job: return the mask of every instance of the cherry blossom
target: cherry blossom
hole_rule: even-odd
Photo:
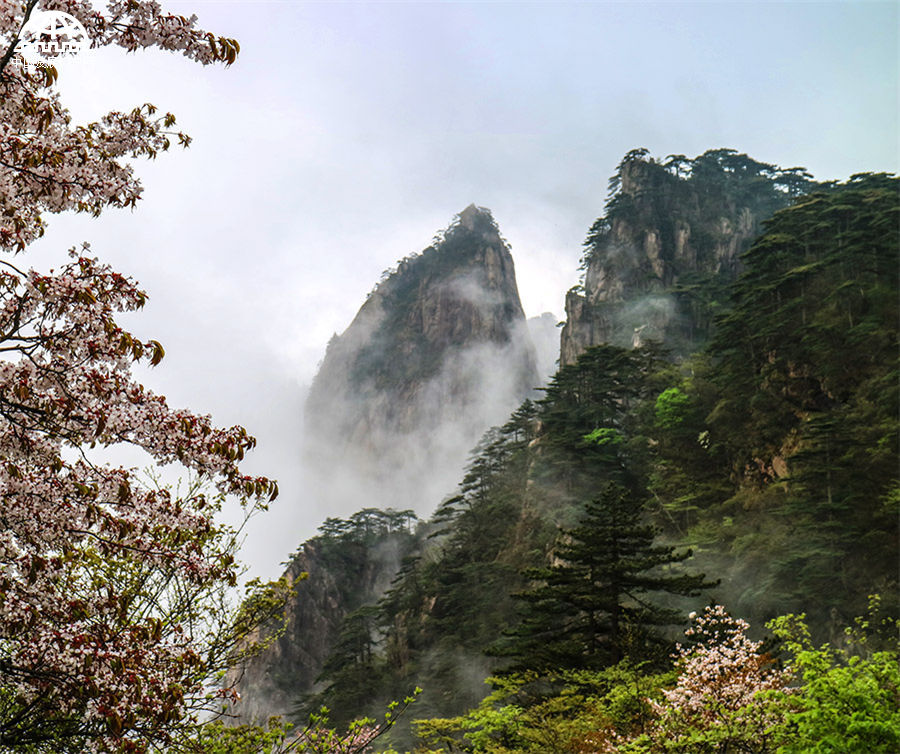
[[[37,0],[29,0],[25,6],[6,0],[0,6],[0,48],[6,51],[0,59],[0,192],[0,248],[22,250],[43,232],[42,214],[70,210],[99,214],[106,206],[134,206],[142,190],[127,157],[152,157],[169,148],[173,140],[187,146],[189,137],[172,129],[176,120],[171,113],[159,114],[151,104],[139,106],[128,112],[111,112],[95,123],[74,126],[52,85],[58,72],[53,68],[28,69],[14,64],[19,32],[26,19],[36,8]],[[81,21],[91,39],[91,47],[117,45],[131,52],[150,46],[175,51],[203,64],[218,62],[233,63],[239,51],[238,42],[197,29],[197,18],[164,13],[157,2],[122,0],[110,1],[102,12],[89,0],[43,0],[40,11],[64,11]]]
[[[680,672],[675,687],[662,690],[663,702],[650,701],[657,718],[648,737],[659,745],[653,750],[702,752],[707,751],[766,752],[773,728],[780,720],[778,710],[766,701],[766,692],[786,691],[790,678],[789,674],[777,668],[771,657],[762,651],[762,643],[749,639],[746,634],[749,626],[745,621],[731,617],[721,605],[707,608],[701,615],[691,614],[692,624],[685,633],[694,643],[678,648],[677,661]]]
[[[29,70],[15,63],[15,49],[21,28],[38,3],[0,1],[0,365],[0,747],[33,745],[36,751],[140,751],[169,742],[178,724],[189,720],[199,700],[211,698],[206,682],[216,659],[243,638],[230,629],[210,634],[215,606],[202,600],[235,583],[234,540],[213,518],[222,495],[236,494],[251,508],[275,497],[278,487],[269,479],[242,474],[238,465],[256,441],[241,427],[217,428],[208,417],[177,409],[136,381],[131,371],[136,363],[158,364],[165,355],[161,343],[139,338],[116,323],[118,315],[140,309],[148,297],[135,282],[94,258],[88,245],[70,252],[56,270],[39,272],[21,265],[18,257],[42,232],[48,215],[65,211],[100,213],[107,207],[134,206],[142,192],[131,159],[156,156],[176,142],[186,146],[190,138],[174,130],[175,117],[147,105],[108,114],[95,123],[74,125],[56,89],[57,72],[52,67]],[[114,0],[102,7],[88,0],[45,0],[38,9],[68,12],[85,26],[93,47],[117,45],[129,51],[152,47],[178,52],[202,64],[235,61],[238,43],[199,30],[196,18],[165,14],[156,1]],[[179,463],[199,481],[186,495],[140,484],[135,471],[96,462],[90,450],[122,443],[142,448],[157,464]]]

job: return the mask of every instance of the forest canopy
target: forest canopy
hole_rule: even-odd
[[[821,690],[834,681],[838,696],[871,677],[877,706],[861,714],[857,736],[875,751],[889,751],[900,729],[890,709],[898,694],[891,675],[897,652],[891,629],[897,616],[898,487],[897,480],[898,179],[884,174],[860,174],[843,183],[816,185],[797,168],[761,193],[783,204],[741,258],[742,274],[727,288],[710,340],[677,361],[656,343],[632,350],[607,345],[590,348],[554,376],[539,401],[524,403],[508,422],[485,433],[456,495],[444,500],[386,595],[356,625],[374,651],[365,658],[368,673],[352,673],[354,699],[376,699],[416,683],[424,688],[414,716],[441,716],[418,727],[425,740],[448,751],[546,751],[537,730],[551,719],[553,734],[570,736],[556,751],[577,751],[601,731],[609,751],[663,751],[689,751],[720,745],[734,736],[759,751],[801,751],[816,736],[838,736],[828,711],[841,702]],[[697,683],[698,705],[706,704],[700,668],[720,651],[712,644],[673,648],[690,612],[714,601],[726,606],[716,619],[734,627],[714,641],[738,643],[750,663],[730,670],[745,695],[733,718],[710,722],[700,707],[678,711],[672,705]],[[677,181],[712,173],[772,179],[774,168],[719,150],[687,164],[646,164]],[[339,680],[359,660],[348,656],[328,664],[329,702],[338,706],[346,693]],[[777,662],[789,662],[801,693],[792,697]],[[755,692],[778,689],[783,701],[757,707]],[[768,623],[773,634],[764,646],[744,636]],[[486,690],[471,680],[493,674],[495,692],[478,706]],[[613,550],[629,564],[620,569],[606,565]],[[624,711],[646,709],[641,729]],[[397,745],[412,745],[411,733],[394,732]],[[622,684],[643,691],[626,701]],[[630,615],[626,630],[609,618]],[[841,643],[848,626],[856,643]]]

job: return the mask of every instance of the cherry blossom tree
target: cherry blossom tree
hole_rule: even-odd
[[[262,591],[232,620],[224,620],[225,590],[236,582],[235,535],[216,523],[215,514],[223,495],[237,495],[249,511],[276,497],[275,482],[243,474],[238,465],[255,441],[242,427],[217,428],[208,417],[172,407],[133,378],[134,364],[158,364],[165,353],[157,341],[139,338],[116,323],[120,314],[140,309],[148,297],[134,281],[93,257],[87,243],[53,270],[38,272],[19,262],[30,243],[42,234],[48,215],[65,211],[100,213],[106,208],[134,206],[142,193],[131,158],[152,157],[190,138],[174,130],[175,118],[146,104],[127,112],[111,112],[93,124],[74,124],[57,93],[57,69],[19,66],[16,51],[23,25],[37,11],[61,11],[76,17],[86,29],[92,47],[117,45],[128,51],[151,47],[177,52],[201,64],[234,62],[239,44],[200,30],[196,18],[166,14],[154,0],[110,0],[104,7],[88,0],[1,1],[0,11],[0,413],[0,751],[142,751],[171,744],[178,730],[196,720],[200,708],[228,690],[210,691],[210,675],[230,661],[252,627],[273,608],[273,594]],[[139,482],[135,471],[100,462],[92,450],[122,443],[142,448],[158,464],[179,463],[198,481],[182,493]]]
[[[746,633],[750,626],[745,621],[731,617],[721,605],[707,608],[701,615],[692,614],[692,625],[685,632],[692,643],[678,648],[677,661],[680,673],[674,687],[662,690],[662,701],[650,701],[651,706],[657,717],[648,735],[638,741],[648,748],[635,747],[639,750],[675,752],[744,752],[758,754],[775,751],[774,730],[782,719],[780,710],[767,700],[774,692],[789,693],[790,674],[775,667],[773,659],[762,650],[762,643],[750,640]]]

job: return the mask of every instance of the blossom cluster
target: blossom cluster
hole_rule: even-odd
[[[210,669],[209,647],[198,640],[202,609],[193,596],[236,581],[235,564],[213,516],[215,504],[198,490],[182,496],[138,484],[134,470],[98,463],[89,449],[125,443],[144,449],[157,464],[178,463],[218,491],[263,504],[278,493],[274,481],[242,474],[238,465],[255,441],[242,427],[217,428],[209,417],[175,408],[133,378],[135,363],[158,364],[165,354],[158,341],[141,339],[119,326],[117,316],[141,308],[147,297],[135,282],[94,258],[86,245],[55,270],[40,272],[13,263],[42,232],[48,214],[66,211],[101,213],[108,206],[134,206],[142,192],[130,159],[155,156],[176,140],[187,146],[188,137],[172,130],[176,119],[146,104],[127,112],[111,112],[93,124],[74,125],[55,88],[56,71],[9,65],[21,28],[36,2],[0,2],[0,360],[0,700],[0,746],[72,747],[90,751],[140,751],[166,741],[173,723],[185,718]],[[111,0],[101,9],[89,0],[43,0],[39,10],[68,12],[84,25],[94,47],[114,44],[130,51],[151,47],[176,51],[202,64],[234,61],[238,43],[199,30],[195,18],[166,14],[154,0]]]
[[[51,703],[56,714],[80,714],[88,727],[116,736],[138,721],[178,715],[186,694],[199,691],[202,660],[178,619],[148,602],[135,612],[138,595],[120,587],[129,583],[126,575],[176,571],[187,585],[234,580],[234,562],[209,544],[217,530],[204,495],[178,499],[167,490],[141,489],[130,470],[92,463],[84,449],[126,442],[141,447],[160,463],[178,461],[201,477],[216,481],[221,491],[247,496],[274,496],[276,488],[270,480],[241,475],[237,463],[254,443],[243,428],[218,429],[205,417],[173,408],[134,380],[129,370],[136,361],[159,362],[163,348],[154,341],[142,342],[115,324],[114,314],[139,307],[146,296],[128,279],[90,257],[73,254],[74,259],[53,275],[21,272],[8,263],[0,276],[0,345],[11,358],[0,363],[0,645],[2,665],[22,706],[40,709]],[[73,460],[65,447],[81,451]]]
[[[772,705],[766,704],[766,692],[786,691],[791,675],[776,667],[771,657],[762,651],[762,643],[751,639],[745,634],[750,627],[745,621],[731,617],[722,605],[709,607],[700,615],[691,613],[692,625],[684,632],[693,643],[678,647],[677,660],[680,671],[676,685],[662,691],[663,702],[651,701],[651,706],[657,717],[650,738],[667,741],[673,748],[680,742],[694,746],[697,751],[705,750],[702,744],[709,744],[718,750],[744,750],[741,744],[752,741],[755,747],[766,740],[779,718]]]
[[[145,105],[126,112],[111,112],[97,122],[74,126],[55,91],[49,87],[57,76],[55,68],[28,69],[10,64],[25,17],[23,6],[11,2],[0,4],[0,51],[0,61],[0,138],[0,249],[23,249],[43,232],[42,213],[70,210],[98,213],[106,206],[134,206],[141,193],[141,186],[126,158],[142,156],[152,157],[169,148],[174,139],[185,146],[190,140],[185,134],[172,130],[176,119],[169,113],[158,115],[154,106]],[[180,53],[205,65],[214,62],[234,63],[240,47],[235,40],[216,36],[197,28],[197,18],[163,13],[158,3],[133,0],[112,0],[102,12],[89,0],[43,0],[41,11],[64,11],[81,21],[94,47],[117,45],[131,51],[153,46]]]

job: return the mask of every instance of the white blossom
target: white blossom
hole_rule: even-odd
[[[158,463],[178,462],[223,492],[258,500],[274,498],[276,486],[268,479],[243,475],[237,465],[255,442],[242,427],[216,428],[208,417],[177,409],[134,380],[131,367],[141,361],[156,365],[164,354],[159,342],[139,339],[116,324],[117,315],[142,308],[147,296],[135,283],[94,258],[86,244],[56,271],[38,272],[13,263],[43,231],[46,215],[70,210],[98,215],[108,206],[134,206],[142,192],[130,160],[155,156],[175,142],[187,145],[188,137],[173,130],[175,119],[147,104],[82,125],[73,124],[56,91],[54,69],[27,70],[13,63],[12,51],[28,10],[35,4],[2,1],[0,13],[0,253],[0,349],[0,686],[5,708],[27,712],[12,734],[0,721],[0,745],[29,722],[28,714],[71,720],[92,751],[143,751],[149,741],[164,741],[167,724],[185,715],[189,696],[199,693],[205,660],[184,615],[166,612],[162,596],[153,601],[133,587],[174,572],[182,584],[201,587],[235,581],[234,560],[215,547],[214,508],[202,493],[180,498],[167,491],[141,488],[132,470],[91,463],[83,449],[127,443],[143,448]],[[238,43],[199,30],[196,18],[165,14],[156,1],[112,0],[103,8],[90,0],[44,0],[40,9],[65,11],[85,26],[93,47],[115,44],[131,51],[152,46],[175,51],[201,63],[234,61]]]

